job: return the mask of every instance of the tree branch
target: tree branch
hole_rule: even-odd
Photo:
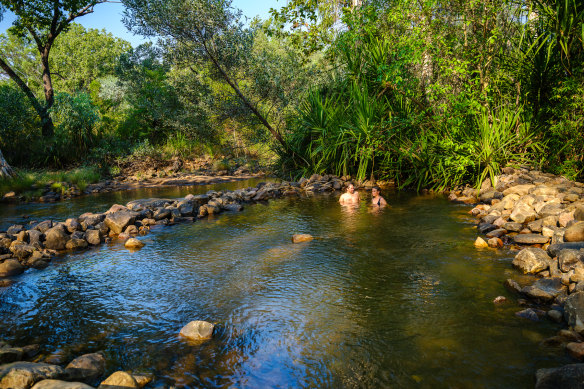
[[[16,83],[29,99],[34,108],[41,117],[44,112],[44,110],[38,101],[36,97],[32,91],[27,85],[13,70],[7,63],[0,58],[0,66],[12,80]]]

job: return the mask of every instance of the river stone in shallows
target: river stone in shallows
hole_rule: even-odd
[[[79,222],[83,222],[88,226],[94,226],[104,221],[106,215],[101,213],[97,214],[93,213],[85,213],[78,217]]]
[[[547,269],[551,261],[551,259],[543,249],[537,248],[525,248],[518,253],[512,262],[514,266],[518,268],[527,274],[534,274]]]
[[[5,347],[0,346],[0,365],[8,363],[16,362],[21,360],[23,356],[23,352],[22,348],[11,347],[9,346],[3,346]]]
[[[127,248],[134,249],[138,249],[144,247],[145,244],[141,241],[135,238],[129,238],[125,243],[125,247]]]
[[[139,388],[138,384],[132,375],[126,372],[122,371],[117,371],[111,375],[104,381],[98,386],[98,389],[112,389],[117,388],[122,389],[137,389]]]
[[[562,388],[579,389],[584,389],[584,364],[571,364],[556,368],[539,369],[536,373],[536,382],[535,389],[558,389]]]
[[[45,232],[45,240],[44,244],[46,248],[56,250],[64,250],[66,247],[66,245],[70,238],[68,234],[64,232],[63,228],[59,226],[56,226],[51,228]]]
[[[47,379],[57,379],[65,377],[66,373],[61,367],[54,365],[43,363],[21,362],[15,362],[0,366],[0,388],[5,389],[27,389],[37,382]]]
[[[550,237],[546,237],[538,234],[519,234],[513,237],[515,243],[524,244],[544,244],[548,242]]]
[[[544,278],[536,281],[533,285],[522,288],[521,292],[529,297],[533,299],[539,300],[543,302],[552,302],[557,296],[566,291],[566,287],[562,283],[560,277],[555,277],[551,278]]]
[[[125,211],[119,211],[112,213],[108,214],[105,219],[105,223],[114,234],[120,234],[129,224],[133,224],[135,221],[135,214]]]
[[[237,203],[232,203],[234,204],[226,204],[222,206],[222,208],[228,211],[237,212],[244,210],[242,205]]]
[[[314,239],[310,234],[294,234],[292,237],[292,242],[295,243],[305,242],[310,241]]]
[[[89,354],[86,354],[74,359],[66,366],[65,370],[69,375],[69,379],[76,380],[87,381],[95,379],[102,375],[105,371],[105,364],[106,362],[104,356],[100,353],[93,353]]]
[[[569,295],[565,302],[564,309],[564,316],[569,326],[573,327],[577,331],[579,332],[584,329],[584,292],[577,292]]]
[[[583,242],[584,240],[584,221],[580,221],[567,228],[564,234],[564,241],[567,242]]]
[[[81,382],[70,382],[58,380],[48,379],[50,380],[44,380],[40,381],[34,385],[31,389],[94,389],[93,387],[88,385]]]
[[[180,335],[188,339],[193,340],[209,339],[213,337],[212,336],[214,328],[214,324],[204,321],[192,321],[182,328],[180,332]]]
[[[71,250],[80,250],[88,247],[88,243],[85,239],[81,239],[75,238],[74,239],[70,239],[66,244],[66,249]]]
[[[8,259],[3,261],[5,262],[0,263],[0,277],[7,277],[16,275],[21,274],[24,270],[24,268],[17,259]]]
[[[494,230],[493,230],[487,233],[486,236],[488,238],[498,238],[506,234],[507,232],[507,230],[502,228]]]

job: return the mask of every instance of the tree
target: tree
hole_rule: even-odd
[[[224,80],[248,108],[285,149],[286,144],[280,132],[270,124],[256,101],[252,101],[249,96],[244,94],[237,78],[236,70],[248,57],[253,44],[253,30],[244,27],[240,21],[240,12],[232,10],[230,0],[169,0],[123,0],[127,14],[125,20],[126,25],[134,31],[146,36],[162,36],[163,44],[178,62],[195,71],[196,66],[211,63],[215,72],[215,76]]]
[[[41,120],[43,136],[52,136],[55,132],[49,109],[54,105],[54,92],[49,57],[56,39],[60,34],[69,28],[71,23],[77,18],[92,13],[95,5],[106,2],[108,0],[30,0],[26,1],[18,0],[0,0],[0,17],[5,8],[13,12],[17,17],[14,23],[14,31],[21,36],[29,35],[34,42],[40,57],[44,95],[44,104],[41,103],[29,86],[14,70],[8,58],[6,53],[0,52],[0,67],[19,87],[27,96]]]

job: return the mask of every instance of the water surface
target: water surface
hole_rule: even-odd
[[[531,323],[514,315],[520,308],[502,286],[502,280],[516,274],[511,267],[512,254],[505,250],[477,250],[471,245],[477,232],[467,214],[469,207],[449,204],[445,199],[402,194],[386,196],[392,207],[375,213],[364,202],[358,208],[342,208],[333,196],[281,199],[245,207],[243,211],[196,222],[157,229],[143,239],[147,245],[138,252],[128,252],[120,242],[56,260],[44,271],[31,270],[19,277],[16,284],[0,293],[0,336],[15,344],[42,343],[49,351],[62,350],[71,357],[103,349],[106,355],[108,374],[116,370],[147,370],[157,375],[154,385],[175,385],[179,387],[326,387],[335,388],[388,387],[533,388],[535,369],[568,363],[562,350],[543,347],[539,343],[559,329],[549,322]],[[216,323],[215,338],[201,344],[189,344],[176,336],[187,322],[200,319]],[[289,239],[293,233],[308,233],[318,238],[311,242],[293,245]],[[509,297],[510,302],[496,307],[491,301],[500,294]]]

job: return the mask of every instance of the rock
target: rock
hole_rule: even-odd
[[[144,247],[145,244],[141,241],[135,238],[130,238],[124,244],[126,248],[134,249],[138,249]]]
[[[503,228],[507,230],[507,231],[518,232],[522,230],[523,226],[521,223],[511,222],[506,222],[503,226]]]
[[[212,338],[213,331],[214,329],[214,325],[210,323],[205,321],[200,321],[198,320],[189,322],[186,326],[181,329],[180,335],[188,339],[193,340],[197,340],[208,339]]]
[[[103,222],[105,219],[106,215],[101,213],[97,214],[93,213],[85,213],[81,215],[78,219],[80,223],[84,223],[88,226],[95,226],[99,223]]]
[[[125,234],[129,236],[135,236],[139,234],[138,226],[137,228],[136,225],[130,224],[132,225],[127,226],[125,230],[124,231]]]
[[[558,217],[564,210],[564,205],[551,203],[545,205],[538,211],[540,218],[544,218],[552,216]]]
[[[515,315],[522,318],[528,319],[534,321],[539,321],[539,318],[537,314],[533,309],[529,308],[526,309],[521,311],[516,312]]]
[[[143,374],[132,374],[133,377],[136,381],[139,387],[142,388],[152,381],[153,381],[154,377],[153,374],[145,373],[141,373]]]
[[[169,209],[160,207],[156,209],[153,214],[153,218],[157,221],[168,218],[171,216],[171,212]]]
[[[478,236],[474,243],[474,246],[477,248],[486,248],[490,246],[488,244],[483,238],[479,237]]]
[[[118,204],[115,204],[111,206],[109,210],[105,212],[106,215],[119,212],[129,212],[130,210],[126,207],[122,205]],[[107,216],[106,217],[107,219]]]
[[[580,389],[584,388],[584,364],[570,364],[558,368],[538,369],[536,373],[536,382],[535,389],[558,389],[563,388]]]
[[[0,365],[19,361],[22,359],[23,355],[23,351],[21,348],[9,347],[0,347]]]
[[[564,317],[567,322],[569,326],[579,331],[584,328],[584,292],[577,292],[569,295],[565,302],[564,309]]]
[[[194,211],[194,206],[192,202],[186,201],[180,201],[178,205],[178,209],[182,217],[183,216],[192,216]]]
[[[544,250],[537,248],[533,248],[529,247],[522,250],[517,254],[513,261],[513,265],[521,270],[527,274],[534,274],[544,270],[548,269],[551,259]]]
[[[488,246],[492,248],[500,248],[504,246],[504,245],[503,241],[499,238],[497,237],[493,237],[488,240]]]
[[[543,220],[541,219],[539,219],[529,223],[528,224],[527,226],[530,231],[535,232],[541,232],[542,230],[543,224]]]
[[[520,293],[522,288],[521,287],[515,280],[511,279],[507,279],[504,284],[508,289],[514,292]]]
[[[573,211],[571,212],[565,212],[559,215],[558,224],[559,222],[560,227],[567,227],[568,223],[570,223],[573,219],[574,221],[574,213]]]
[[[558,261],[559,267],[563,272],[567,272],[572,269],[584,266],[584,251],[575,250],[571,249],[566,249],[559,252],[558,257]]]
[[[58,226],[54,226],[45,232],[45,240],[44,244],[46,248],[56,250],[64,250],[67,243],[70,239],[69,235],[64,231],[62,227]]]
[[[567,242],[584,242],[584,221],[580,221],[567,228],[564,234],[564,241]]]
[[[558,256],[561,251],[567,249],[572,249],[577,250],[584,249],[584,242],[572,242],[568,243],[564,243],[552,244],[547,248],[548,253],[553,257],[554,257]]]
[[[115,234],[120,234],[129,224],[134,224],[135,220],[135,214],[130,212],[122,211],[117,212],[108,214],[105,219],[105,223],[110,230]]]
[[[122,371],[117,371],[111,375],[97,387],[100,389],[139,389],[138,384],[132,375],[126,372]]]
[[[573,342],[566,344],[566,348],[570,356],[576,359],[580,360],[584,359],[584,343]]]
[[[306,242],[310,241],[314,239],[310,234],[294,234],[292,237],[292,242],[295,243]]]
[[[574,219],[580,221],[584,221],[584,206],[578,206],[574,211]]]
[[[497,296],[493,301],[493,303],[498,304],[503,303],[507,301],[506,297],[502,296]]]
[[[578,332],[571,330],[563,329],[558,332],[558,336],[559,336],[563,339],[568,342],[583,342],[584,338]]]
[[[99,245],[101,242],[101,234],[99,230],[87,230],[85,234],[87,242],[91,245]]]
[[[562,283],[561,278],[557,277],[551,278],[544,278],[536,281],[533,285],[522,288],[521,292],[531,298],[537,300],[544,302],[551,302],[560,294],[565,292],[566,288]]]
[[[519,234],[513,237],[515,243],[522,244],[544,244],[548,242],[550,238],[542,235],[536,234]]]
[[[95,389],[88,385],[81,382],[71,382],[56,380],[48,379],[50,380],[44,380],[40,381],[34,385],[31,389]]]
[[[50,220],[46,220],[42,222],[41,222],[36,225],[35,225],[34,229],[44,234],[46,231],[53,227],[53,222]]]
[[[73,218],[70,218],[66,220],[64,224],[67,229],[69,233],[73,233],[73,232],[82,230],[81,224],[80,224],[78,220]]]
[[[92,353],[90,354],[86,354],[76,358],[67,365],[65,369],[69,376],[69,379],[74,380],[80,380],[85,382],[93,380],[104,374],[106,361],[102,353]]]
[[[70,239],[66,244],[66,249],[69,250],[79,250],[84,249],[88,247],[88,243],[85,239],[81,239],[73,238],[75,239]]]
[[[140,199],[131,201],[127,204],[127,208],[133,211],[136,211],[148,208],[153,209],[160,208],[164,208],[167,204],[171,204],[175,203],[175,200],[162,198],[150,198],[146,199]],[[193,195],[188,195],[184,198],[188,202],[195,200]]]
[[[24,272],[24,268],[17,259],[8,259],[1,263],[0,264],[0,277],[6,277],[18,275]]]
[[[506,234],[507,232],[508,231],[502,228],[500,228],[491,231],[486,234],[486,237],[489,238],[498,238]]]
[[[503,195],[506,196],[510,194],[515,194],[521,196],[528,194],[531,189],[536,187],[534,186],[536,185],[528,184],[524,184],[522,185],[518,185],[512,186],[508,188],[503,191]]]
[[[557,310],[553,309],[547,312],[547,316],[554,321],[558,323],[561,323],[563,320],[563,313]]]
[[[528,223],[535,220],[537,216],[536,212],[532,207],[527,205],[523,203],[520,203],[514,208],[509,218],[518,223]]]
[[[29,239],[29,243],[32,245],[40,244],[44,239],[44,234],[39,231],[35,229],[28,231]]]
[[[11,225],[6,231],[7,234],[10,235],[16,235],[20,232],[25,230],[24,226],[22,225]]]
[[[477,226],[477,227],[480,233],[485,234],[497,229],[497,226],[493,224],[485,222],[481,223]]]
[[[238,212],[243,210],[243,206],[242,205],[237,203],[232,203],[234,204],[226,204],[222,206],[225,210],[233,212]]]
[[[61,367],[44,363],[20,362],[15,362],[0,366],[0,388],[21,389],[27,389],[37,382],[47,379],[58,379],[63,377],[67,374]]]

